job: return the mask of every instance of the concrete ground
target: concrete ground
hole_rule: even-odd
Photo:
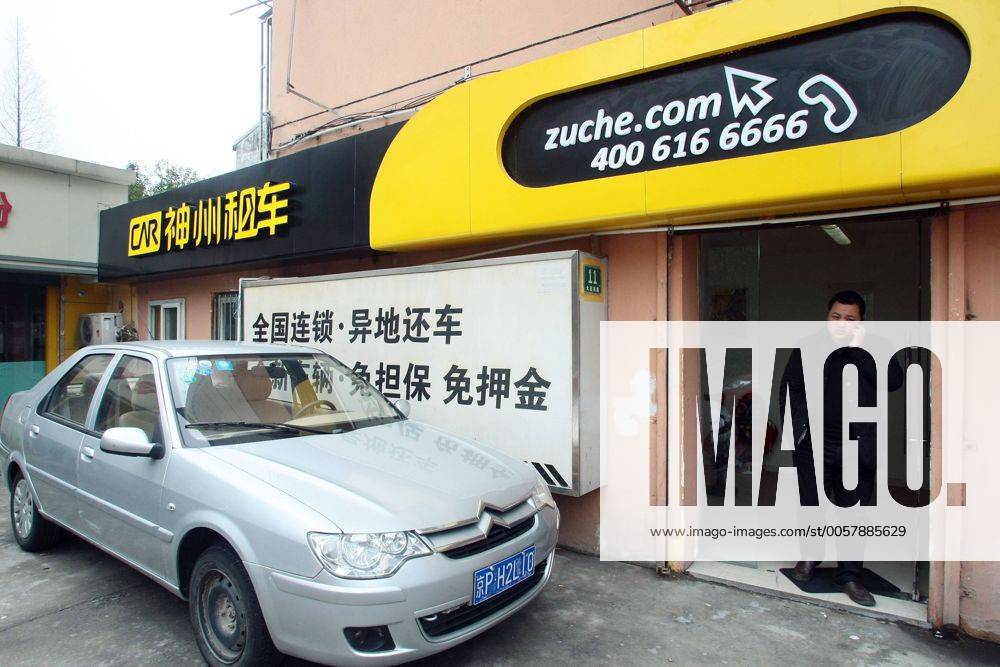
[[[954,640],[938,639],[929,631],[680,577],[660,578],[652,570],[626,564],[602,563],[595,558],[559,551],[553,579],[542,595],[522,612],[474,640],[420,664],[584,666],[614,664],[637,665],[691,664],[774,665],[1000,665],[1000,646],[965,638]],[[78,539],[70,537],[46,555],[21,553],[10,533],[7,493],[0,502],[0,665],[203,665],[192,637],[185,603],[133,570]]]

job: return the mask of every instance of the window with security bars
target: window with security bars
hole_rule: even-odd
[[[223,292],[214,294],[213,305],[213,328],[212,335],[214,340],[238,340],[238,334],[237,328],[238,322],[238,292]]]

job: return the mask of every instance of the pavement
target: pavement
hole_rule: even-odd
[[[774,665],[1000,665],[1000,646],[964,637],[952,640],[937,638],[931,631],[695,580],[685,576],[664,577],[647,568],[627,564],[603,563],[595,558],[561,550],[557,553],[553,578],[544,592],[519,614],[471,641],[416,665],[533,665],[582,667],[592,665]],[[10,532],[8,496],[4,490],[0,511],[0,665],[203,665],[192,636],[185,603],[140,574],[73,536],[45,554],[28,554],[19,550]],[[307,664],[290,658],[288,665]]]

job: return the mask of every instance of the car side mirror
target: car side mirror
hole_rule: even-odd
[[[395,399],[392,404],[402,415],[404,418],[408,418],[410,414],[411,408],[409,401],[405,399]]]
[[[119,455],[159,459],[163,457],[164,449],[162,444],[150,442],[146,434],[142,429],[134,427],[114,427],[106,430],[103,434],[100,441],[100,449],[105,452]]]

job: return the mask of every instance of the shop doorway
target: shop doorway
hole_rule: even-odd
[[[0,272],[0,408],[10,394],[30,388],[46,375],[46,286],[52,283],[53,279],[45,277],[34,278]]]
[[[909,321],[930,319],[930,220],[918,218],[881,217],[839,220],[802,226],[701,233],[698,250],[700,319],[711,321],[742,320],[788,321],[825,319],[829,297],[845,289],[861,294],[867,305],[866,320]],[[694,563],[688,571],[695,575],[822,602],[862,609],[833,585],[806,591],[780,570],[793,567],[796,563],[773,562],[705,563]],[[919,622],[926,621],[929,569],[924,562],[865,562],[865,568],[886,584],[877,591],[875,612]],[[826,562],[821,567],[832,568],[836,562]]]

